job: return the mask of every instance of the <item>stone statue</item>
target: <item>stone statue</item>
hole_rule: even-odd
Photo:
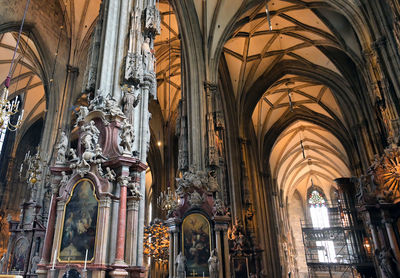
[[[218,192],[220,191],[220,187],[217,181],[216,176],[216,172],[214,171],[210,171],[208,174],[208,191],[212,192],[213,193]]]
[[[69,155],[71,159],[71,161],[77,161],[78,159],[76,152],[73,148],[70,148],[69,153]]]
[[[123,150],[123,154],[131,156],[132,155],[133,147],[134,136],[133,129],[132,125],[125,119],[122,126],[122,131],[120,135],[121,141],[120,146],[122,146]]]
[[[61,164],[65,163],[66,158],[66,154],[68,145],[68,138],[65,133],[66,132],[62,132],[60,136],[60,138],[59,142],[56,147],[57,152],[56,163],[57,164]]]
[[[116,178],[116,174],[114,170],[110,169],[110,167],[106,167],[106,172],[105,177],[110,181],[114,181]]]
[[[210,278],[218,278],[219,274],[219,261],[217,255],[216,256],[217,252],[214,248],[214,250],[212,250],[210,258],[208,260],[209,268],[209,272]]]
[[[186,259],[184,255],[180,252],[176,258],[175,264],[176,268],[176,277],[179,278],[186,278]]]
[[[95,146],[98,142],[100,132],[95,125],[95,123],[92,119],[88,124],[82,126],[81,129],[81,130],[83,133],[82,140],[83,138],[83,144],[86,150],[93,151]]]
[[[37,253],[32,259],[31,262],[31,268],[30,273],[32,274],[36,274],[37,268],[37,266],[40,261],[40,258]]]
[[[77,111],[77,116],[78,116],[76,120],[76,123],[80,123],[79,122],[84,120],[89,113],[89,111],[87,107],[85,106],[80,106],[79,109],[78,113]]]
[[[150,44],[151,42],[149,37],[146,37],[142,45],[143,65],[146,73],[154,73],[154,65],[155,61],[154,50],[152,49],[151,48]]]
[[[67,173],[64,171],[61,172],[62,177],[60,183],[60,187],[64,187],[68,182],[69,180],[69,176],[65,174]]]
[[[125,117],[125,116],[118,104],[116,100],[109,96],[108,96],[105,101],[105,109],[104,107],[105,112],[109,114],[114,117],[116,116]]]
[[[134,123],[134,109],[138,104],[141,98],[141,94],[137,95],[133,92],[132,93],[132,88],[130,88],[126,85],[124,85],[122,89],[124,93],[123,102],[124,106],[123,111],[129,123],[132,124]]]
[[[102,94],[102,90],[99,89],[97,92],[96,96],[90,101],[89,106],[89,110],[97,110],[102,108],[104,100]]]
[[[227,211],[225,207],[224,202],[220,199],[216,199],[214,203],[215,212],[214,213],[215,215],[222,216],[226,215]]]

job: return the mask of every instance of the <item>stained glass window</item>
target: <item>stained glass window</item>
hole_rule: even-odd
[[[328,212],[326,205],[326,202],[324,198],[321,193],[314,189],[309,196],[308,201],[310,208],[310,214],[312,222],[313,228],[318,229],[329,228],[330,226]],[[316,245],[321,248],[318,251],[318,256],[319,262],[336,262],[336,257],[334,245],[333,241],[317,241]]]
[[[323,197],[317,190],[313,190],[310,195],[309,197],[309,201],[308,201],[310,205],[315,206],[321,206],[325,204],[325,199]]]

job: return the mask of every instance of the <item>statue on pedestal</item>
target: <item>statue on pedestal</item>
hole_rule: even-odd
[[[57,164],[61,164],[65,163],[66,157],[67,148],[68,144],[68,138],[65,133],[66,132],[62,132],[60,136],[60,138],[59,142],[56,147],[57,152],[56,163]]]
[[[180,252],[176,258],[175,264],[176,268],[176,277],[179,278],[186,278],[186,259],[184,255]]]
[[[134,136],[133,129],[132,125],[125,119],[123,123],[122,130],[120,137],[122,139],[120,145],[123,149],[123,154],[130,155],[132,155],[133,147]]]
[[[210,278],[218,278],[219,274],[219,261],[217,255],[216,256],[217,251],[214,249],[213,251],[212,249],[211,255],[208,261],[209,267],[209,272]]]
[[[138,104],[141,98],[141,94],[137,95],[133,92],[132,93],[132,88],[131,88],[126,85],[125,84],[122,88],[123,93],[124,91],[123,104],[124,104],[123,111],[129,123],[133,124],[134,120],[134,109]]]

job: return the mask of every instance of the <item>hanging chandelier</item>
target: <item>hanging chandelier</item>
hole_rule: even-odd
[[[161,210],[166,211],[169,213],[174,210],[179,206],[179,198],[176,192],[172,192],[170,188],[168,188],[166,192],[161,192],[160,196],[157,199],[157,204]]]
[[[0,98],[0,129],[4,130],[5,129],[9,129],[10,131],[14,131],[18,129],[21,125],[24,111],[22,110],[15,124],[11,123],[11,117],[19,112],[19,106],[20,102],[18,96],[11,101],[8,100],[9,88],[11,81],[12,76],[13,68],[22,33],[22,31],[28,8],[29,6],[30,0],[27,0],[21,25],[19,30],[18,37],[11,62],[9,71],[6,79],[4,83],[4,88],[2,94]]]

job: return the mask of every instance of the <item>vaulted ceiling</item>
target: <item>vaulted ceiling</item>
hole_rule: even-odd
[[[223,47],[222,60],[228,74],[221,78],[228,78],[231,85],[231,93],[240,111],[247,99],[258,97],[258,102],[251,110],[251,119],[243,119],[252,122],[261,159],[266,148],[269,148],[269,165],[273,177],[287,196],[291,196],[296,188],[305,194],[313,179],[314,184],[318,183],[320,187],[330,186],[335,178],[350,175],[348,158],[341,142],[333,135],[332,131],[313,123],[299,120],[287,123],[285,119],[292,121],[298,113],[304,113],[320,122],[336,123],[335,127],[347,127],[345,112],[341,107],[337,91],[324,81],[325,76],[337,80],[339,87],[349,83],[341,65],[334,58],[333,52],[352,53],[355,61],[359,52],[359,46],[354,33],[343,16],[328,10],[326,3],[310,0],[270,0],[254,6],[241,15],[235,24],[236,27]],[[263,94],[255,96],[255,84],[267,84]],[[273,136],[277,138],[273,146],[263,146],[266,136]],[[282,124],[288,127],[280,134],[271,134],[271,130]],[[306,153],[303,159],[303,151],[300,147],[300,139]],[[291,65],[296,65],[296,70],[290,70]],[[314,75],[307,74],[312,71]]]
[[[23,99],[23,106],[20,108],[24,109],[24,115],[23,119],[24,123],[29,123],[42,113],[46,108],[46,102],[44,89],[41,75],[42,63],[38,51],[30,37],[26,35],[21,35],[20,44],[15,58],[15,62],[11,70],[12,77],[9,89],[9,99],[13,99],[18,95],[19,99]],[[12,32],[0,34],[0,80],[3,82],[6,78],[10,68],[14,50],[18,37],[18,33]],[[4,89],[4,82],[0,88]]]
[[[318,186],[324,190],[326,195],[328,195],[334,179],[340,177],[346,177],[350,175],[349,167],[349,161],[345,150],[341,143],[332,133],[318,125],[303,121],[296,121],[282,132],[278,138],[273,148],[269,162],[271,166],[271,173],[276,180],[279,188],[283,191],[284,197],[291,196],[296,189],[301,195],[306,200],[307,190],[312,184]]]
[[[181,97],[181,50],[178,24],[175,14],[171,6],[166,2],[160,2],[159,7],[161,18],[161,30],[160,35],[157,36],[154,43],[156,56],[156,73],[158,88],[157,95],[159,104],[164,121],[169,121],[176,116],[176,113],[179,101]]]

